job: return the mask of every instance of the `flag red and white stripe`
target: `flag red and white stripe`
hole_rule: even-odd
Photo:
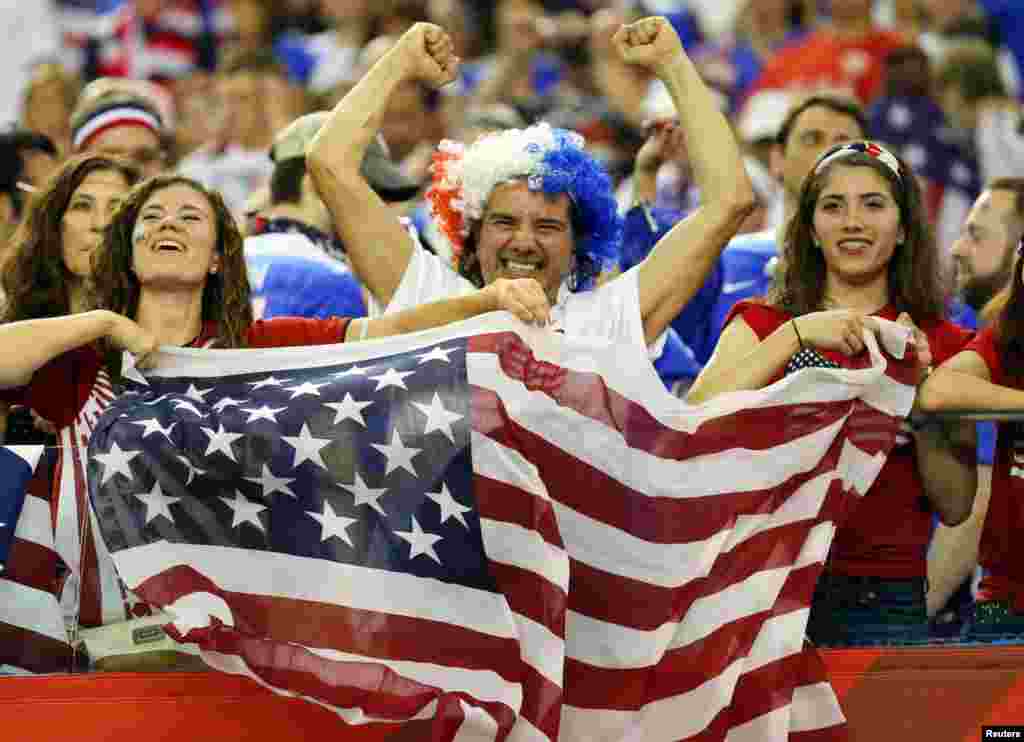
[[[204,638],[207,660],[226,671],[246,674],[281,692],[298,693],[333,708],[349,722],[422,718],[449,719],[447,740],[470,728],[488,738],[588,740],[821,740],[842,738],[846,723],[816,655],[803,647],[810,600],[837,523],[873,483],[914,400],[910,369],[870,344],[871,366],[854,370],[805,369],[764,390],[726,395],[703,407],[688,407],[666,393],[646,361],[617,349],[549,334],[487,318],[428,333],[358,345],[311,349],[167,354],[154,377],[219,379],[235,373],[284,371],[365,361],[466,336],[473,487],[489,557],[509,608],[452,595],[445,611],[404,576],[365,575],[350,565],[266,564],[165,541],[113,554],[128,587],[185,619],[177,629]],[[318,631],[344,626],[355,617],[379,622],[386,651],[340,629],[327,640]],[[468,642],[456,666],[439,663],[430,646],[439,639]],[[886,348],[902,356],[906,331],[885,322]],[[269,620],[303,611],[338,619],[311,624]],[[563,635],[557,608],[565,584],[569,587]],[[424,619],[437,631],[419,640]],[[560,723],[550,712],[561,705]]]
[[[65,631],[63,616],[55,594],[58,560],[54,548],[53,531],[50,512],[50,485],[54,450],[45,453],[42,446],[10,446],[8,450],[15,451],[33,467],[34,473],[28,485],[23,506],[15,527],[14,536],[4,570],[0,575],[0,673],[31,673],[64,672],[70,670],[71,654]]]

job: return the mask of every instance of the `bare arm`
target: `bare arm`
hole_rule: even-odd
[[[355,273],[382,305],[387,305],[397,289],[415,248],[408,235],[359,172],[365,150],[380,128],[390,96],[403,83],[419,80],[438,86],[453,80],[458,61],[451,52],[451,40],[438,27],[428,24],[416,24],[381,58],[337,105],[307,150],[307,166],[318,192],[330,211],[339,235],[344,242]]]
[[[648,343],[656,339],[704,283],[722,249],[755,205],[754,193],[743,165],[740,150],[728,123],[683,48],[670,24],[663,18],[648,18],[620,28],[614,39],[624,60],[652,69],[666,85],[677,111],[684,142],[701,196],[701,207],[667,233],[640,267],[639,284],[640,308]]]
[[[988,368],[981,356],[973,351],[962,351],[945,362],[931,374],[921,387],[916,404],[917,408],[925,412],[936,412],[950,410],[1024,410],[1024,391],[1013,389],[992,383]]]
[[[962,523],[955,526],[939,525],[934,532],[927,558],[928,591],[926,596],[928,616],[933,618],[963,582],[971,576],[978,561],[980,539],[990,500],[992,466],[978,466],[978,486],[970,516]]]
[[[692,403],[700,403],[726,392],[757,389],[766,385],[801,347],[801,341],[807,347],[836,350],[852,357],[864,351],[863,333],[867,330],[877,333],[878,327],[872,318],[845,310],[831,310],[808,314],[784,323],[761,342],[757,336],[741,317],[734,319],[723,331],[713,355],[691,388],[687,398]]]
[[[799,350],[799,343],[791,324],[787,322],[762,341],[741,317],[737,317],[724,329],[712,356],[687,394],[687,402],[698,404],[730,391],[759,389],[767,385],[789,358]]]
[[[117,346],[136,354],[138,367],[145,367],[148,356],[157,349],[155,338],[133,321],[115,313],[104,310],[95,310],[76,314],[49,318],[26,320],[0,325],[0,383],[0,389],[27,385],[34,373],[48,362],[69,351],[108,336]]]
[[[380,337],[420,331],[467,319],[477,315],[493,311],[509,311],[524,322],[543,324],[548,321],[550,308],[547,297],[540,285],[533,279],[499,279],[484,288],[466,295],[425,304],[390,315],[374,319],[361,318],[350,323],[346,332],[346,340],[362,339],[364,324],[366,338]]]
[[[3,350],[0,366],[0,389],[26,385],[37,370],[53,359],[73,349],[87,344],[107,335],[112,330],[115,314],[101,310],[77,314],[50,318],[27,320],[0,325],[0,346]]]
[[[917,465],[927,497],[935,508],[943,524],[953,526],[963,523],[970,514],[977,489],[976,450],[976,428],[973,422],[944,421],[929,423],[914,432]]]

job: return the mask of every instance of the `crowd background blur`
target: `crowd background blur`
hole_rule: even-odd
[[[438,92],[411,81],[390,97],[377,145],[379,165],[363,165],[366,176],[394,210],[426,248],[444,257],[451,251],[423,200],[433,153],[443,138],[470,142],[480,134],[544,121],[580,132],[613,178],[628,228],[620,269],[634,265],[666,229],[701,202],[683,146],[643,147],[676,116],[662,83],[617,56],[610,38],[621,23],[649,14],[666,15],[735,128],[759,203],[740,231],[760,234],[755,284],[763,289],[772,269],[776,233],[787,217],[787,196],[830,141],[801,141],[799,158],[789,151],[781,127],[791,111],[809,96],[822,94],[847,99],[866,113],[867,137],[884,142],[919,175],[944,272],[971,261],[955,256],[973,204],[993,179],[1024,176],[1024,2],[1013,0],[416,0],[0,0],[7,26],[6,83],[0,91],[0,155],[0,265],[28,195],[68,156],[89,149],[129,158],[145,175],[174,170],[220,191],[256,246],[270,233],[298,234],[344,266],[344,247],[332,236],[330,219],[305,180],[302,161],[283,169],[270,153],[279,133],[299,116],[333,107],[411,24],[429,20],[450,32],[462,62],[457,80]],[[682,395],[708,357],[673,335],[658,371],[673,390]],[[929,601],[929,615],[954,624],[956,607]],[[967,576],[976,556],[969,549],[943,597]],[[732,287],[740,284],[725,270],[711,279]],[[366,304],[351,280],[352,306]],[[258,294],[266,276],[257,269],[253,282]],[[115,129],[132,132],[131,142],[111,135]],[[943,571],[929,562],[929,577]]]

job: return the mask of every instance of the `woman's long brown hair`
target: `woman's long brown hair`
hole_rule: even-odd
[[[141,290],[141,285],[133,269],[133,232],[140,210],[154,193],[175,185],[188,186],[206,198],[215,215],[217,239],[215,248],[221,259],[219,272],[207,276],[202,299],[202,321],[216,323],[219,331],[219,346],[231,348],[245,347],[248,330],[253,321],[249,285],[243,251],[243,239],[234,218],[218,193],[189,178],[176,175],[159,175],[144,181],[131,191],[107,228],[103,246],[95,255],[94,272],[94,301],[97,307],[110,310],[134,319],[137,313]]]
[[[866,167],[879,174],[888,184],[899,209],[904,241],[897,246],[888,265],[889,300],[899,313],[907,312],[916,323],[945,317],[946,286],[936,246],[930,231],[917,178],[907,164],[897,157],[902,177],[898,177],[887,165],[871,155],[856,152],[836,159],[819,172],[814,171],[806,178],[801,189],[797,211],[786,228],[779,269],[768,297],[770,303],[796,316],[824,309],[827,268],[823,252],[814,242],[813,219],[818,200],[831,175],[837,168]],[[832,148],[819,158],[819,162],[836,149]]]
[[[106,156],[84,155],[68,159],[29,200],[23,221],[12,238],[11,253],[4,263],[0,279],[6,299],[2,315],[3,321],[7,322],[65,315],[71,312],[69,287],[76,279],[66,267],[63,255],[62,221],[74,193],[90,174],[105,171],[120,174],[130,187],[139,180],[139,172],[132,165]]]

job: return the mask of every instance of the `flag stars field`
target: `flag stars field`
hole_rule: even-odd
[[[403,442],[397,429],[393,431],[391,444],[371,444],[373,448],[384,454],[387,460],[385,476],[398,469],[404,469],[414,476],[418,476],[411,460],[423,450],[419,448],[406,447]]]
[[[160,421],[155,418],[151,418],[132,422],[132,424],[143,426],[142,439],[153,434],[162,434],[170,443],[174,443],[170,436],[171,432],[178,423],[173,421],[167,428],[162,427]]]
[[[263,505],[249,501],[246,497],[237,491],[234,498],[222,497],[218,498],[231,508],[233,512],[232,529],[248,523],[256,527],[265,534],[266,530],[259,516],[267,507]]]
[[[387,488],[369,488],[357,471],[354,476],[354,483],[350,485],[341,483],[337,485],[354,496],[353,508],[362,505],[366,505],[376,511],[382,516],[386,517],[387,515],[383,508],[379,503],[379,499],[387,493]]]
[[[441,560],[434,549],[434,545],[443,540],[443,537],[424,531],[413,516],[411,520],[412,531],[405,532],[396,530],[395,534],[410,544],[410,560],[422,555],[428,556],[441,565]]]
[[[210,428],[203,427],[199,428],[209,437],[209,443],[205,453],[206,456],[211,456],[215,453],[220,452],[231,460],[237,463],[237,460],[230,445],[239,439],[244,437],[244,434],[227,432],[221,424],[216,431]]]
[[[332,443],[333,439],[313,437],[307,424],[304,422],[298,436],[282,436],[282,440],[295,449],[292,467],[296,468],[305,461],[309,461],[326,470],[328,468],[321,457],[321,451]]]
[[[435,391],[430,405],[413,402],[412,406],[422,413],[427,416],[424,435],[437,431],[444,433],[453,444],[455,440],[451,425],[461,420],[463,416],[445,409],[439,394]]]
[[[368,377],[372,380],[377,381],[377,385],[374,391],[377,392],[389,387],[396,387],[408,392],[408,388],[405,383],[405,378],[414,375],[415,372],[400,372],[393,368],[389,368],[384,374],[376,376]]]
[[[255,478],[246,477],[245,480],[261,486],[263,499],[266,500],[272,495],[277,492],[287,495],[294,499],[298,496],[287,486],[296,480],[293,478],[276,477],[265,462],[262,467],[261,477]]]
[[[145,505],[145,524],[148,525],[157,518],[163,516],[173,525],[174,519],[168,507],[178,502],[181,498],[167,495],[163,493],[160,483],[156,481],[151,491],[147,493],[138,493],[134,496]]]
[[[361,410],[372,405],[372,401],[363,402],[355,400],[350,393],[346,392],[342,401],[333,403],[324,403],[325,406],[335,411],[336,415],[333,424],[337,425],[347,419],[357,422],[365,428],[366,423]]]
[[[343,541],[350,547],[355,546],[347,532],[348,527],[359,522],[358,519],[351,518],[338,515],[328,501],[324,500],[323,505],[323,512],[307,511],[306,514],[320,523],[321,527],[321,542],[325,542],[334,537]]]
[[[92,457],[104,465],[104,471],[100,482],[101,486],[119,473],[131,481],[134,477],[130,465],[131,460],[140,455],[139,451],[123,451],[115,440],[108,453],[97,453]]]

